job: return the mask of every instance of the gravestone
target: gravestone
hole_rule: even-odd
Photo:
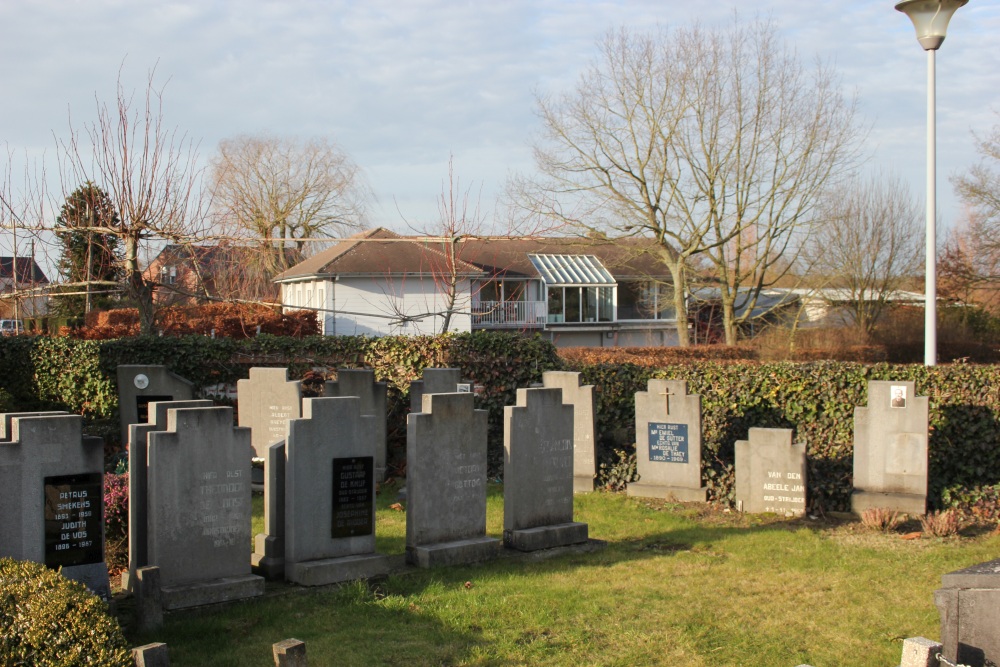
[[[481,561],[496,557],[500,541],[486,536],[487,439],[487,411],[474,409],[474,396],[470,393],[431,393],[423,396],[423,411],[407,415],[407,475],[406,550],[407,561],[420,567],[432,567]]]
[[[14,418],[51,416],[56,415],[66,415],[71,413],[64,411],[50,411],[32,412],[24,412],[4,413],[0,414],[0,442],[11,440],[11,432]]]
[[[284,554],[286,579],[302,585],[321,585],[385,575],[389,569],[388,558],[375,552],[375,482],[374,478],[375,444],[372,435],[374,417],[361,415],[361,400],[357,397],[305,399],[303,418],[289,421],[285,451],[285,517]]]
[[[301,417],[301,381],[287,381],[288,368],[253,367],[249,372],[249,379],[242,379],[237,382],[238,402],[238,422],[241,427],[251,428],[251,441],[255,458],[265,458],[268,445],[285,439],[287,421]]]
[[[422,374],[422,379],[410,382],[410,405],[411,413],[420,413],[423,409],[423,395],[459,392],[459,384],[463,384],[460,369],[450,368],[425,368]],[[467,389],[462,393],[469,393]]]
[[[563,403],[574,407],[573,451],[574,474],[573,485],[575,493],[593,492],[596,476],[595,437],[596,430],[595,415],[595,398],[592,385],[580,386],[580,372],[546,371],[543,375],[543,388],[561,388]]]
[[[943,655],[953,663],[967,665],[971,667],[983,667],[1000,664],[1000,558],[943,575],[942,588],[935,591],[935,602],[941,617],[941,641],[944,646]]]
[[[122,587],[126,590],[131,590],[131,580],[138,568],[148,565],[147,548],[147,504],[146,500],[147,486],[147,437],[150,432],[167,430],[167,411],[172,408],[212,407],[214,402],[207,400],[153,402],[148,405],[146,423],[128,425],[128,469],[130,473],[128,480],[129,497],[128,504],[129,527],[128,542],[129,566],[126,572],[122,573]]]
[[[504,545],[521,551],[532,551],[587,542],[588,524],[573,521],[574,463],[574,407],[564,403],[561,389],[557,388],[517,389],[516,405],[504,407]]]
[[[132,424],[148,423],[148,405],[152,402],[193,399],[195,391],[193,383],[167,370],[166,366],[154,365],[122,365],[117,367],[117,375],[121,436],[121,443],[128,443],[128,427]]]
[[[270,580],[283,580],[285,572],[285,548],[284,543],[285,527],[285,440],[269,445],[264,462],[264,532],[254,536],[254,551],[252,555],[251,564],[253,572]]]
[[[749,428],[749,440],[735,442],[735,499],[741,511],[749,513],[760,513],[769,512],[787,516],[803,515],[806,510],[806,495],[807,473],[805,444],[792,444],[792,429]]]
[[[647,391],[635,393],[636,458],[639,480],[628,484],[627,493],[631,496],[659,498],[690,502],[706,502],[707,492],[702,483],[701,458],[701,396],[687,394],[687,381],[650,379],[647,384]]]
[[[859,515],[870,508],[881,508],[904,513],[921,515],[925,513],[928,481],[928,398],[915,396],[915,384],[911,381],[870,381],[868,385],[868,406],[855,408],[853,491],[851,498],[851,510]]]
[[[159,567],[164,608],[168,610],[214,603],[262,595],[264,588],[264,579],[251,573],[251,487],[249,482],[252,450],[249,429],[234,426],[231,407],[168,409],[167,431],[154,431],[148,434],[147,499],[148,565]]]
[[[83,583],[93,592],[106,600],[111,599],[107,568],[104,559],[103,440],[82,435],[83,417],[66,414],[53,414],[34,416],[15,416],[3,414],[4,433],[10,438],[0,443],[0,556],[42,563],[51,568],[62,567],[63,576]]]
[[[385,479],[387,457],[387,385],[383,382],[375,382],[374,370],[366,369],[338,369],[336,381],[326,381],[324,388],[324,397],[346,397],[355,396],[361,399],[361,415],[373,417],[373,431],[375,443],[375,478],[378,483]]]

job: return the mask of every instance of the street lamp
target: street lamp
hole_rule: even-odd
[[[895,4],[895,9],[906,14],[914,24],[918,41],[928,54],[927,149],[926,238],[925,366],[933,366],[936,362],[936,183],[935,52],[945,40],[947,26],[955,11],[966,4],[969,0],[904,0]]]

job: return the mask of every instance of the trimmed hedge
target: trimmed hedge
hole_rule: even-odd
[[[0,642],[0,665],[30,665],[40,667],[127,667],[135,664],[118,623],[108,614],[105,603],[86,589],[83,584],[64,578],[57,572],[37,563],[0,558]]]
[[[539,382],[545,370],[564,369],[581,371],[583,382],[597,387],[598,460],[613,466],[621,460],[615,449],[634,452],[634,396],[653,377],[688,380],[689,391],[703,395],[703,467],[711,498],[725,503],[732,499],[735,440],[745,439],[751,426],[793,428],[797,442],[806,442],[809,459],[808,503],[816,511],[849,510],[853,462],[853,409],[866,404],[868,380],[914,380],[918,395],[930,396],[930,507],[959,507],[978,518],[1000,517],[995,501],[1000,493],[1000,367],[963,364],[933,367],[842,362],[684,361],[678,352],[668,354],[679,359],[653,366],[628,363],[627,358],[597,363],[598,355],[578,353],[562,360],[549,342],[510,334],[480,332],[469,334],[420,337],[321,337],[293,338],[264,335],[248,340],[214,339],[200,336],[127,338],[107,342],[25,336],[0,338],[0,385],[20,409],[66,409],[100,421],[117,418],[115,367],[122,363],[162,364],[201,387],[247,378],[251,366],[287,366],[293,379],[339,368],[372,367],[378,380],[389,384],[390,465],[401,466],[404,457],[409,382],[419,378],[425,367],[460,367],[465,378],[485,387],[476,404],[489,411],[491,476],[502,470],[503,406],[515,404],[516,388]],[[625,351],[634,360],[641,351]]]
[[[868,380],[914,380],[917,395],[930,396],[929,433],[929,496],[931,507],[967,506],[971,499],[979,505],[982,516],[990,513],[984,498],[996,498],[996,488],[1000,482],[1000,368],[994,366],[960,365],[928,367],[917,365],[864,364],[844,362],[818,362],[812,363],[700,362],[693,364],[676,364],[656,369],[627,364],[576,366],[586,383],[596,385],[598,422],[603,458],[610,461],[612,448],[634,448],[634,392],[645,390],[648,378],[687,380],[689,392],[701,394],[703,417],[703,471],[713,500],[731,501],[734,481],[734,442],[746,438],[750,427],[792,428],[796,442],[806,443],[809,462],[808,498],[811,509],[819,511],[848,511],[853,469],[853,407],[866,405]]]
[[[252,366],[287,366],[291,378],[301,378],[315,369],[373,368],[377,379],[388,383],[389,437],[395,466],[401,466],[405,453],[405,416],[408,411],[409,382],[420,378],[424,368],[448,366],[462,368],[463,377],[486,388],[477,398],[477,408],[489,410],[490,444],[490,471],[495,474],[502,469],[503,406],[515,403],[516,389],[541,381],[541,372],[559,367],[560,362],[550,342],[514,334],[480,332],[468,334],[412,337],[282,337],[265,334],[246,340],[197,336],[140,336],[107,341],[25,336],[0,338],[0,375],[19,409],[62,409],[113,424],[117,421],[116,366],[123,364],[161,364],[200,387],[233,383],[248,376]]]

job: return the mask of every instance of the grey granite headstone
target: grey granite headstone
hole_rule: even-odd
[[[22,412],[6,413],[0,414],[0,442],[11,440],[12,423],[14,418],[51,416],[58,415],[66,415],[71,414],[65,411],[54,411],[32,412]]]
[[[156,365],[122,365],[117,367],[117,379],[120,417],[121,443],[128,443],[128,425],[147,423],[148,407],[149,403],[158,401],[189,400],[194,398],[195,390],[193,383],[167,370],[166,366]]]
[[[573,431],[574,453],[574,493],[593,492],[596,475],[595,438],[596,428],[596,415],[594,389],[593,385],[580,386],[580,373],[564,371],[545,371],[543,375],[543,388],[561,388],[563,403],[574,407],[574,427]]]
[[[285,568],[285,548],[284,544],[285,528],[285,441],[280,441],[269,446],[264,460],[264,516],[265,532],[254,536],[254,550],[251,561],[253,572],[270,580],[279,580],[284,578]]]
[[[735,500],[743,512],[758,513],[770,512],[786,516],[797,516],[805,513],[807,476],[805,444],[792,444],[792,429],[749,428],[749,440],[735,442]]]
[[[306,398],[302,418],[289,421],[285,452],[285,576],[287,580],[304,585],[324,585],[348,580],[365,579],[386,574],[389,568],[388,558],[375,552],[375,483],[374,476],[375,444],[371,435],[374,418],[361,415],[361,400],[357,397],[333,398]]]
[[[941,640],[944,646],[943,656],[952,662],[975,667],[1000,666],[1000,558],[943,575],[941,588],[935,591],[935,602],[941,617]]]
[[[687,381],[650,379],[647,384],[647,391],[635,393],[636,454],[638,481],[628,484],[627,493],[631,496],[674,499],[689,502],[705,502],[708,494],[702,483],[701,458],[701,396],[687,394]]]
[[[434,393],[423,396],[423,412],[409,414],[407,421],[407,475],[406,550],[408,562],[423,567],[466,563],[490,559],[498,554],[500,541],[486,536],[487,455],[487,411],[474,409],[474,396],[470,393]]]
[[[234,426],[231,407],[168,409],[167,430],[150,432],[148,436],[147,501],[148,563],[160,569],[164,608],[169,610],[257,596],[264,592],[264,579],[251,573],[251,489],[250,480],[251,450],[249,429]]]
[[[573,521],[574,407],[563,403],[562,389],[556,388],[517,389],[517,405],[504,407],[505,460],[504,465],[504,545],[521,551],[531,551],[587,542],[588,524]]]
[[[128,543],[129,565],[128,570],[122,573],[122,587],[127,590],[131,590],[131,580],[137,569],[148,565],[147,550],[147,510],[146,497],[147,475],[147,437],[150,432],[167,430],[167,409],[203,407],[213,407],[213,402],[209,400],[192,400],[188,401],[153,402],[148,405],[147,422],[142,424],[130,424],[128,430],[128,453],[129,471],[128,486],[129,490],[128,507],[129,524],[128,529]]]
[[[870,381],[868,385],[868,407],[855,407],[853,490],[851,498],[851,510],[858,514],[873,508],[881,508],[911,514],[921,515],[925,513],[928,481],[928,397],[916,397],[913,381]]]
[[[326,381],[323,394],[328,397],[344,397],[357,396],[361,402],[361,415],[373,417],[372,430],[375,442],[375,478],[378,483],[385,480],[387,453],[387,383],[375,381],[374,371],[367,369],[338,369],[336,381]]]
[[[423,409],[423,395],[459,392],[458,385],[462,384],[461,370],[454,368],[427,368],[423,371],[421,380],[412,381],[410,385],[410,403],[411,413],[420,413]]]
[[[10,439],[0,443],[0,556],[42,563],[53,568],[61,567],[64,577],[82,582],[93,592],[105,599],[111,599],[107,568],[104,559],[103,440],[82,435],[83,418],[77,415],[57,414],[12,417],[5,414],[1,420]]]
[[[237,381],[238,401],[239,405],[238,416],[239,426],[251,428],[253,456],[259,458],[265,458],[268,445],[284,440],[288,421],[301,417],[301,381],[288,381],[286,368],[253,367],[249,372],[249,378]]]

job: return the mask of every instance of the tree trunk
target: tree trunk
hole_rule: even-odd
[[[672,258],[666,262],[673,280],[674,304],[679,347],[690,347],[691,343],[688,330],[688,324],[686,294],[686,288],[687,282],[685,272],[686,268],[683,259],[676,260]]]
[[[138,262],[138,235],[127,235],[125,239],[125,281],[129,297],[135,302],[139,315],[140,333],[144,335],[152,334],[155,313],[154,308],[152,287],[144,278]]]
[[[736,344],[738,339],[738,333],[735,321],[735,307],[734,309],[735,295],[722,295],[722,305],[723,325],[726,345],[732,346]]]

